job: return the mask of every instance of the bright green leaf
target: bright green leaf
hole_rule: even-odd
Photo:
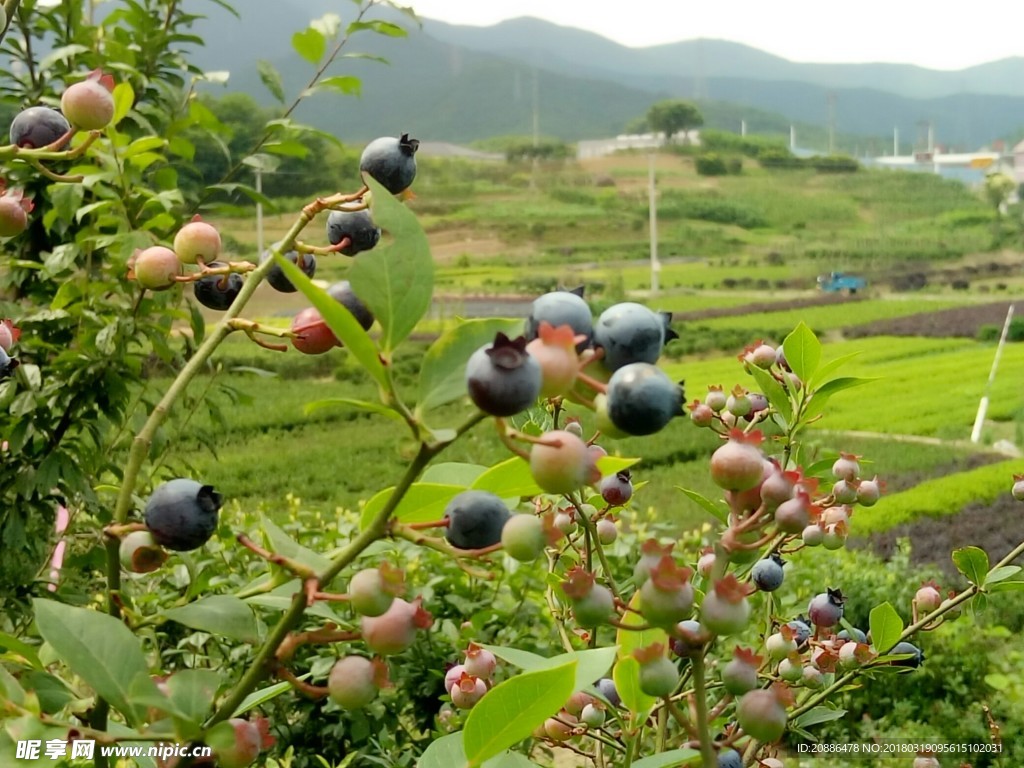
[[[53,600],[36,598],[33,602],[36,624],[42,638],[53,647],[59,657],[100,696],[125,715],[129,722],[134,724],[144,719],[144,714],[129,694],[134,691],[159,696],[158,690],[150,677],[148,666],[138,639],[122,622],[104,613],[59,603]]]
[[[519,457],[512,457],[492,467],[482,474],[473,484],[473,489],[489,491],[502,498],[509,498],[533,496],[543,492],[533,479],[528,463]]]
[[[292,35],[292,46],[297,53],[312,64],[319,64],[326,51],[327,41],[323,33],[311,26]]]
[[[650,628],[642,631],[618,629],[616,637],[620,658],[631,656],[634,650],[649,646],[654,643],[668,644],[668,634],[660,628]],[[633,594],[629,604],[631,610],[625,612],[621,621],[624,626],[638,626],[646,624],[640,613],[640,599],[639,590]]]
[[[823,381],[846,363],[860,355],[860,351],[842,355],[820,366],[809,382],[806,382],[809,386],[816,387],[819,382]]]
[[[711,501],[699,493],[676,485],[676,488],[710,514],[724,524],[728,525],[728,508],[719,505]]]
[[[615,684],[616,690],[625,706],[641,720],[656,703],[656,699],[644,693],[640,688],[640,664],[632,655],[618,660],[613,671],[613,680]]]
[[[379,20],[371,20],[369,21],[358,21],[350,23],[347,29],[347,34],[350,35],[357,31],[366,30],[372,31],[385,36],[394,37],[403,37],[407,36],[407,31],[403,28],[393,23]]]
[[[699,751],[687,748],[682,748],[656,754],[631,763],[630,768],[673,768],[680,766],[697,763],[702,758]]]
[[[824,706],[819,706],[811,709],[799,716],[794,723],[796,727],[804,728],[841,719],[846,715],[846,710],[842,709],[834,709]]]
[[[779,382],[769,373],[752,365],[750,371],[758,386],[770,403],[788,423],[792,418],[792,405],[788,394]]]
[[[618,650],[617,646],[589,649],[561,654],[549,660],[552,666],[557,666],[575,660],[578,664],[574,686],[574,691],[582,690],[593,685],[595,681],[607,675],[615,662]]]
[[[444,515],[445,508],[454,496],[466,489],[462,486],[420,482],[412,485],[392,513],[392,518],[404,523],[416,523],[440,520]],[[367,528],[376,516],[384,507],[392,495],[394,487],[379,491],[365,504],[361,518],[361,528]]]
[[[502,660],[514,665],[525,671],[531,671],[550,667],[549,659],[534,653],[504,646],[481,645]]]
[[[603,477],[609,476],[628,469],[641,461],[641,458],[630,458],[605,455],[598,459],[596,463],[597,468]]]
[[[191,723],[200,724],[210,711],[211,703],[215,700],[220,684],[220,678],[217,672],[207,669],[183,669],[176,672],[167,679],[168,696],[178,711],[182,712]]]
[[[267,539],[269,549],[274,553],[285,557],[312,569],[317,572],[322,572],[330,566],[330,560],[319,553],[303,546],[297,542],[267,516],[261,516],[262,527]]]
[[[180,607],[165,610],[161,613],[167,618],[188,627],[223,637],[249,643],[259,642],[259,635],[257,621],[252,609],[241,599],[228,595],[212,595]]]
[[[422,482],[464,486],[468,489],[476,479],[488,469],[481,465],[457,462],[442,462],[430,466],[426,469],[421,478]]]
[[[463,733],[463,743],[469,767],[479,766],[532,734],[533,730],[558,711],[573,692],[577,665],[576,661],[557,667],[520,674],[497,685],[470,710]]]
[[[270,92],[273,97],[279,102],[284,103],[286,99],[281,76],[275,67],[269,61],[259,60],[257,63],[257,70],[262,83]]]
[[[339,76],[326,77],[319,82],[320,87],[331,89],[347,95],[360,95],[362,86],[361,81],[358,77],[350,76]]]
[[[984,582],[986,586],[1002,582],[1013,577],[1022,570],[1020,566],[1012,565],[1007,565],[992,569],[986,576]]]
[[[389,407],[380,403],[349,398],[340,397],[336,398],[328,398],[307,403],[303,407],[304,414],[308,416],[320,410],[342,407],[352,407],[385,416],[395,420],[402,420],[401,414]]]
[[[959,571],[973,584],[980,586],[984,584],[989,570],[989,559],[985,551],[977,547],[970,546],[954,550],[952,557],[954,563]]]
[[[884,654],[897,644],[904,629],[904,623],[899,615],[890,603],[886,602],[873,608],[869,615],[869,625],[872,638],[872,643],[878,653]]]
[[[41,671],[44,667],[39,658],[37,649],[33,646],[28,644],[13,636],[6,633],[0,632],[0,651],[9,658],[13,657],[20,663],[26,663],[34,668]]]
[[[243,700],[232,714],[231,717],[239,717],[250,710],[262,705],[293,688],[289,682],[281,682],[253,692]]]
[[[126,116],[131,109],[134,103],[135,95],[132,87],[128,81],[123,81],[115,85],[112,93],[115,106],[114,114],[111,122],[111,126],[117,126],[120,121]]]
[[[465,321],[440,336],[429,348],[423,358],[420,369],[418,411],[422,413],[466,396],[465,366],[470,356],[481,347],[492,342],[498,332],[513,334],[522,329],[522,320],[492,318]]]
[[[415,215],[372,178],[366,176],[365,181],[373,193],[372,213],[375,221],[393,240],[357,255],[348,276],[354,291],[374,314],[383,329],[381,344],[384,351],[389,354],[405,339],[428,310],[432,299],[434,266],[426,236]]]
[[[786,360],[793,372],[804,382],[809,381],[816,371],[821,359],[821,344],[809,327],[801,321],[794,330],[784,340],[783,347]]]

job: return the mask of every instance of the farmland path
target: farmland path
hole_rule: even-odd
[[[953,440],[927,436],[854,430],[838,430],[820,429],[816,432],[837,435],[842,435],[857,438],[887,440],[928,445],[945,446],[980,452],[986,452],[1015,457],[1019,457],[1022,453],[1015,446],[1011,448],[1008,443],[1001,446],[983,446],[973,443],[968,440]]]

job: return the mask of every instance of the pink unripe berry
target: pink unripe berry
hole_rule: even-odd
[[[526,352],[536,359],[540,366],[542,375],[541,397],[548,398],[564,395],[574,385],[579,369],[579,361],[575,346],[577,342],[575,333],[569,325],[563,325],[555,328],[545,321],[539,324],[538,336],[527,344]]]
[[[250,765],[255,761],[264,745],[265,725],[263,729],[255,723],[241,718],[233,718],[227,722],[234,728],[234,736],[233,743],[228,746],[216,748],[217,764],[223,768],[244,768]],[[274,743],[271,737],[270,744]]]
[[[860,467],[857,460],[859,457],[853,454],[845,453],[840,453],[840,458],[835,461],[832,468],[832,473],[836,478],[843,479],[851,483],[856,480],[860,473]]]
[[[822,538],[822,544],[826,550],[834,551],[844,547],[848,536],[848,526],[844,523],[840,522],[825,526]]]
[[[841,504],[854,504],[857,500],[857,484],[844,479],[840,479],[833,485],[832,493],[836,501]]]
[[[556,718],[548,718],[545,722],[543,728],[547,737],[553,741],[560,742],[565,741],[572,737],[575,724],[578,722],[576,717],[562,710]]]
[[[466,672],[466,667],[462,664],[456,664],[449,669],[446,673],[444,683],[445,691],[450,694],[451,689],[462,677]]]
[[[941,765],[935,756],[928,755],[919,755],[916,756],[912,765],[912,768],[940,768]]]
[[[822,688],[824,684],[823,675],[819,669],[813,666],[808,665],[803,668],[801,679],[802,684],[808,688],[815,690]]]
[[[876,476],[874,479],[861,481],[857,490],[857,502],[866,507],[872,506],[879,500],[881,493],[881,486]]]
[[[129,278],[134,279],[144,288],[156,291],[165,290],[176,284],[175,278],[182,273],[182,265],[174,251],[163,246],[153,246],[143,250],[137,250],[129,261]]]
[[[453,705],[461,709],[470,709],[487,693],[487,687],[484,680],[464,672],[459,681],[454,684],[449,691]]]
[[[758,446],[762,436],[758,430],[747,436],[741,431],[735,429],[731,431],[729,440],[715,451],[710,460],[711,478],[718,486],[727,490],[742,491],[755,487],[761,482],[764,471],[764,458]]]
[[[941,604],[943,599],[934,582],[927,582],[920,587],[915,596],[914,601],[917,606],[919,612],[926,614],[937,610]]]
[[[17,342],[20,337],[21,333],[20,329],[15,326],[12,320],[5,319],[0,322],[0,348],[5,352],[10,352],[13,345]]]
[[[801,534],[803,542],[808,546],[818,546],[823,543],[825,532],[822,526],[817,523],[813,523],[805,527]]]
[[[619,506],[626,504],[632,498],[633,488],[629,471],[625,470],[603,478],[598,486],[603,499],[608,505]]]
[[[751,350],[745,357],[745,361],[761,369],[765,370],[771,368],[776,362],[776,350],[766,344],[760,343]]]
[[[812,598],[808,606],[808,615],[812,623],[819,627],[828,628],[838,624],[843,615],[843,607],[846,599],[840,590],[829,588],[826,593],[821,593]]]
[[[28,226],[28,218],[27,214],[33,210],[34,206],[30,200],[24,198],[21,190],[6,191],[0,181],[0,237],[14,237],[25,231]]]
[[[709,427],[713,423],[714,417],[714,412],[709,405],[696,401],[688,406],[692,423],[699,427]]]
[[[317,355],[325,353],[335,347],[341,346],[339,341],[322,316],[318,309],[314,307],[309,307],[297,313],[293,319],[291,331],[297,335],[292,340],[293,346],[299,351],[305,354]]]
[[[697,568],[699,574],[706,578],[710,575],[714,566],[716,557],[714,551],[710,551],[702,554],[698,561]]]
[[[467,673],[473,676],[485,679],[489,679],[493,674],[496,668],[496,659],[493,653],[475,643],[471,643],[466,653],[466,658],[464,665]]]
[[[380,660],[372,660],[358,656],[342,657],[332,668],[328,678],[328,688],[331,699],[345,709],[350,710],[362,708],[375,699],[380,689],[388,684],[387,677],[387,667]]]
[[[577,490],[583,486],[587,480],[588,460],[588,446],[578,437],[562,429],[546,432],[541,438],[541,442],[533,444],[530,454],[530,465],[531,473],[537,485],[546,492],[556,494],[566,494]]]
[[[596,523],[596,530],[598,539],[602,545],[610,545],[618,538],[618,529],[614,521],[607,518],[603,518]]]
[[[114,117],[115,107],[112,91],[114,86],[113,79],[110,75],[105,75],[98,69],[90,73],[87,79],[69,86],[63,93],[61,99],[61,111],[70,124],[79,129],[88,131],[104,129]]]
[[[822,522],[826,525],[830,525],[840,523],[848,524],[849,522],[851,511],[850,507],[845,504],[842,504],[837,506],[829,507],[823,510],[821,518]]]
[[[215,260],[221,249],[221,238],[216,228],[205,222],[196,214],[191,221],[180,229],[174,238],[174,250],[181,262],[188,264],[194,264],[200,262],[209,263]]]
[[[743,695],[737,706],[736,715],[737,720],[744,731],[755,739],[764,742],[773,742],[781,738],[787,723],[787,715],[785,706],[776,690],[756,689]]]
[[[419,597],[412,604],[400,598],[395,598],[386,612],[377,617],[362,616],[360,622],[363,639],[367,646],[374,652],[381,655],[391,655],[401,653],[410,647],[415,640],[416,628],[428,628],[432,621],[431,615],[420,607]]]
[[[577,525],[574,518],[574,514],[570,511],[561,511],[554,516],[553,523],[554,528],[567,536],[571,535],[576,531]]]
[[[724,392],[721,387],[709,387],[709,391],[704,402],[713,412],[721,412],[726,406],[727,400],[727,396]]]
[[[570,714],[575,716],[579,716],[587,705],[595,702],[595,698],[589,694],[583,691],[577,691],[572,694],[564,706],[564,710]]]

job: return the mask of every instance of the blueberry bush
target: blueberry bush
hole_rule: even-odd
[[[997,564],[973,546],[952,553],[964,583],[954,590],[925,582],[908,594],[858,590],[866,577],[834,566],[861,509],[876,505],[884,484],[850,452],[815,461],[804,443],[832,398],[867,381],[845,375],[804,323],[775,346],[755,341],[739,356],[736,379],[691,399],[658,365],[673,332],[670,315],[627,301],[594,312],[581,291],[555,290],[538,297],[526,322],[492,318],[461,322],[430,343],[410,384],[395,364],[431,303],[434,268],[424,231],[403,202],[415,180],[417,140],[404,133],[370,142],[350,189],[310,200],[269,253],[233,259],[216,228],[202,218],[229,194],[258,194],[230,178],[189,198],[178,188],[176,167],[193,153],[189,131],[218,129],[191,94],[201,78],[176,47],[193,17],[175,0],[125,2],[97,23],[72,3],[53,8],[7,0],[5,50],[26,66],[4,86],[27,106],[13,120],[0,208],[6,245],[0,377],[5,618],[0,626],[0,751],[4,764],[54,764],[49,756],[19,754],[17,744],[93,740],[102,746],[181,743],[212,748],[212,757],[166,755],[137,761],[143,766],[387,766],[520,768],[550,764],[556,751],[586,765],[644,768],[786,765],[796,746],[832,736],[864,702],[849,695],[859,685],[891,691],[890,676],[911,678],[929,666],[919,635],[933,631],[964,646],[947,628],[956,616],[1022,589],[1017,547]],[[195,386],[225,339],[240,332],[270,354],[349,355],[379,397],[335,402],[406,426],[408,462],[354,513],[330,520],[291,508],[288,526],[224,503],[211,462],[166,466],[167,425],[205,405]],[[618,438],[657,434],[676,418],[714,436],[707,470],[720,498],[680,488],[680,496],[707,512],[714,525],[680,539],[640,513],[644,463],[609,452]],[[294,37],[295,49],[317,68],[308,88],[352,89],[351,80],[325,73],[352,36],[365,31],[400,36],[402,27],[366,15],[376,3],[363,2],[343,32],[337,17],[322,18]],[[263,325],[242,315],[260,282],[310,300],[287,329]],[[509,454],[493,465],[439,461],[449,445],[488,430]],[[267,126],[249,160],[299,151],[291,109]],[[317,258],[350,259],[345,281],[323,290],[311,281]],[[168,387],[151,393],[147,373],[159,362],[176,372]],[[883,718],[872,736],[931,736]],[[963,737],[998,746],[1000,710],[987,712],[993,727]],[[52,550],[68,547],[73,567],[51,574]],[[981,677],[996,690],[1012,689],[1013,678],[1000,670]],[[194,303],[223,314],[208,329]],[[939,764],[924,751],[905,759],[917,767]],[[1001,764],[992,752],[978,754],[977,766]],[[269,67],[262,74],[272,91],[281,85]],[[97,752],[91,763],[106,768],[115,761]]]

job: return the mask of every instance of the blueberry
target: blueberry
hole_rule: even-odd
[[[469,396],[476,406],[489,415],[504,417],[519,413],[535,402],[540,393],[542,382],[542,370],[537,360],[526,352],[526,338],[521,336],[511,341],[504,333],[499,332],[493,343],[480,348],[469,359],[466,366],[466,379]]]
[[[202,277],[193,283],[194,295],[199,302],[210,309],[221,311],[229,308],[243,287],[244,281],[243,276],[235,272],[224,275],[216,274]],[[208,266],[216,268],[227,266],[220,262],[212,262]]]
[[[419,146],[419,140],[409,138],[408,134],[402,134],[400,138],[382,137],[370,142],[363,151],[360,161],[360,172],[368,174],[393,194],[397,194],[410,186],[416,176],[416,167],[415,154]]]
[[[511,515],[503,501],[495,495],[487,492],[470,490],[458,494],[450,501],[445,510],[445,518],[449,521],[445,531],[445,537],[451,545],[459,549],[480,549],[489,547],[500,542],[503,527]]]
[[[838,624],[843,615],[845,598],[840,590],[829,588],[826,593],[821,593],[812,598],[808,607],[808,615],[812,623],[820,627],[831,627]]]
[[[665,342],[676,335],[668,327],[671,315],[665,313],[659,314],[640,304],[625,302],[611,306],[600,315],[593,331],[594,346],[604,349],[603,365],[610,371],[615,371],[626,365],[638,362],[655,363],[660,356]]]
[[[920,667],[924,660],[924,654],[917,646],[905,641],[901,641],[888,651],[886,655],[894,655],[913,654],[908,658],[890,662],[894,666],[900,666],[914,668]]]
[[[276,263],[266,276],[267,283],[275,290],[285,293],[295,293],[297,289],[285,275],[282,269]],[[312,279],[316,272],[316,259],[314,255],[306,253],[300,255],[297,251],[292,250],[282,255],[292,263],[297,265],[307,277]],[[260,260],[261,264],[273,257],[271,251],[265,251],[261,256]]]
[[[1,381],[14,373],[12,372],[19,366],[19,361],[9,356],[6,351],[0,348],[0,381]]]
[[[751,578],[756,587],[761,591],[770,592],[774,591],[780,587],[784,580],[783,559],[776,553],[772,553],[770,556],[755,563],[751,571]]]
[[[374,316],[366,306],[354,293],[348,281],[340,281],[331,285],[327,290],[328,295],[343,305],[352,314],[363,329],[368,330],[373,324]]]
[[[343,255],[353,256],[362,251],[370,250],[376,246],[380,239],[382,230],[374,224],[371,214],[368,210],[352,211],[331,211],[326,223],[327,237],[332,245],[336,245],[346,238],[351,242],[340,250]]]
[[[13,120],[10,127],[10,140],[12,144],[25,148],[40,148],[51,144],[67,133],[70,129],[69,123],[59,111],[43,106],[35,106],[21,111]]]
[[[211,487],[190,479],[178,478],[169,481],[156,488],[147,502],[144,514],[145,524],[156,541],[165,548],[176,551],[191,551],[205,544],[215,531],[218,520],[218,512],[222,502],[221,495]]]
[[[611,704],[616,707],[621,706],[621,698],[618,693],[615,684],[613,680],[609,678],[602,678],[595,682],[595,687],[600,694]]]
[[[681,415],[684,395],[681,387],[672,382],[664,372],[649,363],[632,363],[616,370],[609,380],[607,388],[607,412],[613,426],[630,435],[639,436],[654,434],[664,428],[674,416]]]
[[[717,756],[717,768],[742,768],[742,757],[735,749],[727,748],[719,752]]]
[[[529,315],[526,320],[524,332],[528,341],[538,337],[540,322],[548,322],[553,328],[568,324],[577,335],[585,336],[586,340],[577,345],[577,351],[581,351],[589,346],[593,333],[593,322],[590,308],[578,292],[561,290],[548,293],[539,297],[534,301]]]
[[[790,628],[794,630],[794,639],[797,643],[798,649],[802,651],[806,646],[806,644],[811,634],[811,628],[803,619],[796,619],[787,623]]]
[[[837,634],[837,638],[841,640],[852,640],[858,643],[866,643],[867,639],[866,634],[860,629],[855,628],[851,631],[844,629]]]

